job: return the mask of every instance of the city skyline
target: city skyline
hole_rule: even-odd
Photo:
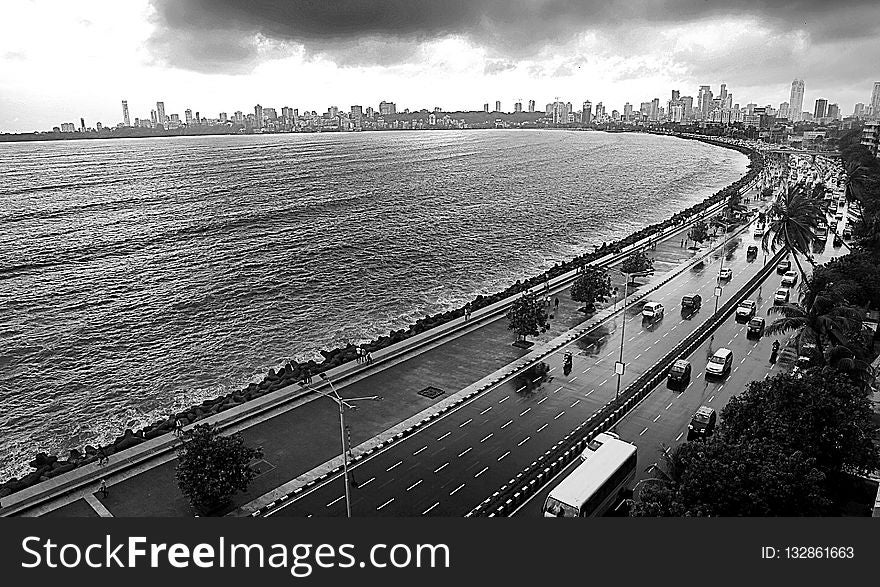
[[[805,79],[804,111],[811,111],[815,99],[827,98],[848,115],[858,103],[871,104],[871,87],[879,75],[868,59],[851,59],[855,55],[877,54],[880,7],[856,2],[831,7],[799,1],[792,17],[776,6],[759,10],[748,6],[702,7],[706,3],[668,2],[668,16],[654,18],[617,5],[617,14],[586,2],[594,21],[587,20],[579,9],[555,1],[515,3],[508,21],[496,16],[498,5],[491,1],[427,9],[387,3],[366,3],[400,12],[393,26],[371,28],[364,8],[337,2],[333,9],[358,21],[348,27],[328,24],[321,9],[293,2],[290,10],[271,11],[271,3],[257,2],[246,16],[236,2],[215,3],[210,10],[195,1],[170,3],[157,0],[117,4],[95,0],[46,10],[40,2],[8,7],[9,18],[23,26],[12,27],[0,42],[0,129],[6,132],[31,132],[81,118],[115,125],[120,99],[127,99],[138,116],[148,117],[159,96],[172,112],[192,108],[219,114],[234,104],[275,103],[317,109],[334,103],[375,104],[389,96],[403,108],[419,109],[440,104],[447,110],[479,110],[482,104],[500,100],[508,112],[519,99],[545,104],[561,94],[579,102],[587,99],[622,109],[625,104],[666,97],[671,88],[693,96],[701,85],[734,87],[743,101],[776,106],[788,100],[790,79]],[[64,53],[36,43],[32,21],[66,48]],[[500,32],[522,33],[521,46],[511,47]],[[472,24],[475,17],[497,24],[498,31]],[[222,47],[205,32],[220,26]],[[773,33],[786,27],[792,32],[778,41]],[[838,43],[832,32],[849,37],[850,43]],[[539,6],[549,15],[534,24]]]

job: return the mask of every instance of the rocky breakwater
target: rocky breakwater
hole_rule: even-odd
[[[301,363],[289,360],[281,369],[272,369],[260,383],[252,383],[245,388],[201,403],[136,431],[128,429],[113,442],[100,447],[87,446],[81,451],[74,448],[64,460],[40,452],[29,464],[35,470],[21,478],[13,478],[0,485],[0,497],[4,497],[40,482],[100,459],[102,454],[110,456],[152,438],[173,432],[176,420],[188,425],[290,385],[304,385],[306,379],[356,359],[357,347],[351,343],[343,347],[321,352],[323,359],[320,363],[313,360]],[[704,142],[742,152],[750,157],[749,169],[746,175],[703,201],[663,221],[639,230],[618,241],[603,244],[594,251],[555,265],[544,273],[525,280],[519,280],[504,290],[491,295],[479,295],[470,302],[472,311],[476,311],[568,272],[658,233],[670,227],[682,224],[690,217],[731,196],[758,176],[763,169],[763,159],[756,151],[743,147],[715,141],[707,138]],[[463,306],[456,309],[423,317],[405,329],[398,329],[360,346],[368,352],[374,352],[462,317],[465,311]]]

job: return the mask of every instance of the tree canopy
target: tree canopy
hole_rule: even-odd
[[[548,329],[546,309],[533,292],[527,292],[514,301],[507,314],[508,328],[515,331],[519,339],[524,341],[527,336],[536,336]]]
[[[705,220],[699,220],[693,224],[687,235],[688,239],[697,243],[701,244],[709,238],[708,229],[708,225]]]
[[[571,296],[573,300],[584,304],[585,311],[589,312],[593,311],[595,302],[606,298],[612,294],[611,286],[611,282],[604,270],[593,268],[586,268],[585,272],[576,279],[571,288]]]
[[[635,252],[625,259],[618,269],[623,272],[623,273],[633,275],[632,280],[636,277],[632,274],[647,272],[653,270],[653,260],[642,250],[639,251]]]

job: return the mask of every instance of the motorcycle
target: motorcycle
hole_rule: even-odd
[[[567,375],[571,373],[573,362],[573,357],[571,352],[567,351],[564,355],[563,370],[564,374]]]
[[[777,360],[780,345],[779,345],[778,341],[777,341],[773,343],[770,359],[770,364],[775,364]]]

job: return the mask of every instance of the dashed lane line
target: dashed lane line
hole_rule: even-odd
[[[480,415],[484,415],[485,414],[493,408],[491,406],[480,412]]]
[[[472,421],[472,419],[469,419],[458,426],[461,428],[464,427]]]
[[[417,455],[428,448],[428,446],[424,446],[413,453],[413,456]]]
[[[493,436],[493,433],[490,433],[479,442],[483,443],[484,442]]]
[[[646,426],[643,431],[639,434],[639,436],[643,435],[646,431],[647,433],[648,428]]]
[[[684,433],[682,433],[684,432],[680,433],[676,439],[676,443],[677,442],[680,440]]]
[[[376,508],[377,512],[378,511],[382,509],[386,506],[393,502],[396,499],[392,497],[392,498],[387,501],[381,505]]]
[[[451,431],[449,431],[437,439],[437,441],[441,441],[442,440],[450,435],[451,435]]]
[[[386,472],[390,471],[397,467],[398,466],[403,463],[402,459],[401,461],[399,461],[393,465],[386,469]]]
[[[465,486],[465,483],[463,483],[449,493],[450,496],[454,495],[457,492]]]
[[[505,428],[513,422],[513,420],[509,420],[508,422],[501,426],[501,429],[503,429]]]
[[[507,451],[497,459],[499,462],[504,459],[504,458],[510,454],[510,451]]]
[[[548,399],[548,398],[546,395],[545,397],[538,401],[537,404],[539,405]]]
[[[375,478],[375,477],[370,478],[370,479],[363,483],[358,486],[359,489],[364,487],[369,484],[376,479]]]
[[[407,492],[411,490],[417,486],[422,483],[423,480],[419,479],[421,480],[419,480],[410,486],[406,489]]]
[[[550,424],[548,423],[546,423],[540,427],[537,431],[537,432],[541,432],[544,429]]]
[[[713,395],[709,398],[708,403],[710,403],[714,400],[715,396],[716,395]]]
[[[332,506],[341,500],[344,499],[345,495],[343,494],[326,505],[328,508]]]
[[[605,385],[609,379],[610,378],[607,378],[601,382],[600,385],[601,386]]]
[[[667,410],[672,406],[674,402],[670,402],[666,407],[665,409]]]
[[[458,455],[459,459],[460,458],[472,450],[473,447],[469,447]]]
[[[521,412],[519,416],[521,417],[527,413],[533,408],[529,407],[522,412]]]
[[[499,404],[502,403],[508,399],[509,399],[510,396],[507,396],[505,397],[498,402]]]
[[[561,417],[566,412],[562,411],[564,412],[560,412],[557,416],[554,417],[554,421],[555,420]]]
[[[474,478],[477,478],[488,470],[490,468],[487,466],[482,469],[482,470],[475,474]]]
[[[578,399],[569,407],[572,408],[579,404],[581,400],[579,399]]]
[[[446,462],[438,468],[434,470],[434,472],[435,474],[447,467],[449,464],[449,462]]]
[[[436,502],[436,503],[423,512],[422,515],[426,515],[427,514],[441,504],[439,503],[441,502]]]
[[[528,436],[526,438],[519,442],[517,446],[521,446],[531,438],[532,437]]]
[[[585,397],[587,397],[591,395],[591,394],[595,392],[595,389],[591,389],[590,391],[585,394]]]
[[[656,422],[659,418],[660,420],[661,415],[659,413],[653,420],[653,422]]]

